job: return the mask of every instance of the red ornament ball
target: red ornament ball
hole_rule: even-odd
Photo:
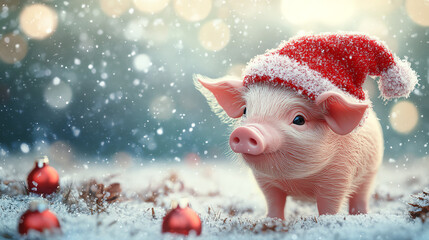
[[[59,175],[57,171],[53,167],[49,166],[49,158],[45,157],[35,161],[35,166],[33,170],[29,174],[27,178],[27,182],[28,190],[31,192],[43,195],[48,195],[56,192],[59,187]]]
[[[43,202],[36,201],[30,203],[30,207],[21,217],[19,221],[18,229],[19,233],[23,235],[27,234],[31,230],[42,232],[47,231],[54,233],[60,231],[60,225],[58,220],[54,213],[53,213],[47,209],[47,204]]]
[[[187,235],[193,231],[198,235],[200,235],[202,230],[202,226],[201,221],[199,217],[196,212],[192,210],[189,206],[183,208],[179,206],[175,207],[177,208],[173,208],[170,212],[169,211],[163,219],[162,229],[162,233],[171,233]]]

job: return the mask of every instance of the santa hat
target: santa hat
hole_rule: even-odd
[[[367,75],[380,76],[379,87],[382,96],[386,99],[401,97],[408,97],[410,93],[418,82],[416,73],[410,68],[410,64],[405,60],[401,60],[397,57],[380,41],[361,34],[323,34],[295,38],[281,44],[279,48],[267,51],[265,54],[257,56],[249,62],[244,72],[244,86],[256,83],[266,82],[291,88],[313,100],[322,93],[328,91],[341,91],[362,101],[368,100],[362,87]]]

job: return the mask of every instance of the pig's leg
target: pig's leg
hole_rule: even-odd
[[[264,194],[266,200],[267,206],[267,217],[284,219],[284,212],[287,194],[282,190],[278,188],[269,186],[270,187],[261,187],[261,189]]]
[[[344,198],[345,197],[336,197],[332,198],[324,197],[317,197],[317,204],[319,215],[330,215],[337,214],[339,211]]]
[[[319,213],[319,215],[331,215],[336,214],[340,211],[341,206],[345,199],[347,195],[346,189],[347,189],[348,184],[345,183],[344,185],[339,185],[335,187],[331,186],[330,188],[326,189],[327,188],[319,189],[319,193],[316,196],[317,205]]]
[[[367,178],[357,189],[357,191],[353,194],[351,196],[349,200],[349,214],[354,214],[352,215],[360,214],[364,214],[368,213],[369,207],[369,201],[371,189],[373,183],[375,179],[376,174],[372,174],[367,177]]]

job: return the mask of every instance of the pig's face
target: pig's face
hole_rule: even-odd
[[[344,96],[336,92],[328,92],[318,96],[316,100],[312,101],[285,87],[268,84],[254,84],[248,87],[243,87],[242,81],[238,80],[233,81],[229,80],[214,81],[202,80],[200,77],[199,81],[204,88],[200,87],[200,91],[207,97],[214,111],[219,113],[220,106],[229,117],[237,119],[229,140],[230,146],[233,151],[242,155],[246,163],[256,172],[270,176],[288,179],[303,178],[323,169],[332,157],[335,143],[342,140],[337,136],[350,133],[360,122],[369,104],[351,102]],[[209,96],[206,89],[214,95]]]
[[[272,176],[281,176],[287,178],[301,178],[320,170],[327,162],[326,152],[330,148],[329,143],[322,145],[321,138],[330,138],[329,133],[332,133],[324,120],[322,111],[317,105],[286,88],[258,84],[250,87],[242,94],[245,101],[245,111],[230,137],[230,146],[234,152],[242,154],[243,158],[250,167],[256,171]]]

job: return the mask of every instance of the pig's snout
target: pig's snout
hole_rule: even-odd
[[[229,143],[232,150],[237,153],[245,153],[253,155],[258,155],[263,153],[265,149],[266,144],[262,135],[259,130],[254,127],[242,126],[244,127],[239,127],[232,132]]]
[[[232,150],[237,153],[242,153],[246,154],[257,155],[268,152],[272,152],[277,150],[280,144],[280,138],[275,130],[258,124],[254,126],[252,125],[246,126],[242,126],[235,129],[232,133],[230,137],[229,143]]]

